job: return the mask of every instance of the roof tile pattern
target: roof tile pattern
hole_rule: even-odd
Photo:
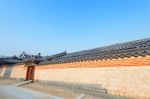
[[[88,50],[78,51],[80,52],[69,53],[66,55],[55,59],[50,61],[41,62],[40,64],[42,65],[47,64],[59,64],[64,63],[77,62],[93,60],[98,60],[109,59],[113,59],[128,57],[134,56],[134,57],[150,55],[150,38],[145,38],[147,39],[143,39],[129,42],[114,44],[115,45],[106,46],[98,48]]]

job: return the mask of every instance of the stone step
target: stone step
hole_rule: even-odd
[[[19,86],[20,86],[31,83],[34,81],[32,80],[28,80],[20,83],[15,84],[14,86],[18,87]]]

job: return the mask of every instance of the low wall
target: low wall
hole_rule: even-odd
[[[58,85],[60,83],[62,86],[66,86],[66,84],[73,84],[74,87],[79,86],[81,85],[79,84],[92,85],[97,85],[101,86],[105,89],[107,89],[107,92],[110,94],[123,96],[132,97],[136,99],[150,99],[150,56],[145,56],[147,57],[139,57],[123,58],[108,60],[87,61],[85,62],[75,62],[71,63],[57,64],[46,65],[36,66],[35,74],[35,78],[33,78],[37,81],[42,81],[55,84],[55,81]],[[0,76],[18,79],[25,79],[27,70],[27,67],[23,65],[17,65],[12,67],[8,67],[4,66],[3,68],[0,68]],[[61,84],[62,82],[65,84]]]
[[[3,69],[5,68],[1,67],[0,68],[0,77],[4,76],[3,75]]]
[[[26,76],[26,73],[27,67],[23,65],[18,65],[14,66],[4,66],[0,68],[0,75],[1,77],[10,78],[21,80],[24,80]]]
[[[65,82],[67,83],[88,84],[100,85],[104,88],[108,90],[106,91],[110,94],[124,96],[131,97],[137,99],[150,99],[150,57],[148,56],[146,57],[135,57],[122,59],[106,60],[99,61],[79,62],[74,63],[58,64],[48,65],[38,66],[36,67],[35,76],[35,80],[40,81],[38,80],[45,81]]]

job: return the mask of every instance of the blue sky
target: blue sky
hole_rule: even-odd
[[[72,52],[82,50],[94,48],[106,45],[139,39],[150,37],[150,0],[0,0],[0,41],[1,45],[0,50],[0,55],[12,55],[21,53],[23,51],[34,54],[40,52],[44,55],[49,55],[53,54],[67,50],[68,52]]]

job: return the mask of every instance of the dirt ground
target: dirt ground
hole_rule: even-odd
[[[57,87],[55,86],[48,86],[35,83],[29,83],[31,84],[27,84],[19,87],[29,89],[34,91],[41,92],[46,94],[55,96],[60,97],[63,99],[126,99],[128,98],[113,96],[102,96],[104,95],[97,96],[83,92],[82,92],[78,90],[69,89]],[[14,85],[18,83],[20,83],[20,81],[13,80],[0,78],[0,86],[7,86]],[[8,98],[9,96],[4,93],[2,94],[1,92],[0,97],[0,99],[1,99],[2,96],[3,98],[4,99],[10,99]],[[15,99],[17,98],[12,98]]]
[[[7,79],[1,78],[0,79],[0,85],[12,85],[20,82],[21,81]]]
[[[49,94],[55,95],[56,96],[63,97],[63,99],[79,99],[81,98],[77,98],[81,96],[82,98],[81,99],[128,99],[124,97],[112,96],[105,96],[101,95],[99,96],[95,96],[90,94],[84,93],[80,91],[71,89],[62,88],[54,86],[48,86],[48,87],[45,85],[41,85],[36,83],[32,83],[27,85],[21,86],[23,87],[38,91],[43,92]],[[83,94],[84,96],[83,98],[82,96]]]

